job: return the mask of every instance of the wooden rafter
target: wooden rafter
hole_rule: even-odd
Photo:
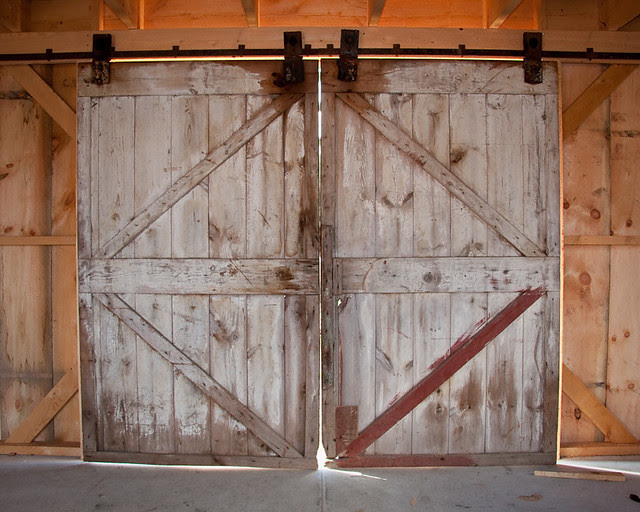
[[[282,457],[300,458],[304,457],[291,444],[276,432],[261,418],[228,391],[217,381],[194,362],[182,351],[118,296],[114,294],[96,294],[95,296],[102,304],[106,308],[131,329],[156,352],[170,363],[181,373],[202,391],[261,440],[278,455]]]
[[[575,101],[564,110],[562,118],[563,122],[563,139],[569,137],[605,99],[611,95],[617,88],[638,66],[632,65],[615,64],[610,66],[595,80],[586,89]]]
[[[378,26],[385,4],[386,0],[368,0],[368,26]]]
[[[110,258],[116,255],[146,229],[150,225],[195,187],[206,177],[218,168],[250,140],[259,133],[275,119],[301,98],[303,94],[283,94],[261,109],[239,129],[232,134],[225,142],[211,152],[195,166],[186,172],[155,201],[149,206],[143,210],[132,220],[99,251],[99,257]]]
[[[499,28],[519,6],[524,0],[486,0],[487,24],[488,28]]]
[[[580,409],[604,435],[606,440],[615,443],[637,443],[636,439],[628,430],[600,401],[568,367],[563,363],[562,390]]]
[[[75,140],[76,132],[76,116],[74,111],[67,104],[30,66],[24,65],[18,66],[9,66],[6,68],[9,72],[25,89],[35,100],[71,138]]]
[[[78,375],[77,368],[73,366],[60,380],[38,404],[21,424],[15,429],[11,433],[6,442],[10,444],[25,443],[31,443],[78,391]]]
[[[397,400],[362,431],[354,441],[349,444],[339,456],[347,457],[360,455],[372,444],[455,374],[545,293],[542,288],[523,292],[489,320],[475,333],[470,336],[464,336],[451,347],[450,353],[444,356],[433,364],[433,370],[410,390]]]
[[[140,3],[144,0],[103,0],[105,5],[120,19],[127,28],[132,29],[140,28]]]
[[[520,230],[468,186],[449,169],[442,164],[428,151],[420,144],[393,123],[360,95],[356,93],[338,93],[338,97],[357,112],[378,131],[412,159],[422,166],[427,173],[450,193],[465,204],[475,215],[489,226],[499,235],[525,256],[543,256],[544,252]]]
[[[242,3],[247,21],[249,27],[259,27],[259,0],[242,0]]]

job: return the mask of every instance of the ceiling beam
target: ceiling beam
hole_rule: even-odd
[[[242,0],[242,3],[247,21],[249,27],[259,27],[259,0]]]
[[[368,0],[368,26],[377,26],[380,20],[382,12],[383,12],[386,0]]]
[[[525,0],[486,0],[485,6],[485,10],[487,14],[487,24],[488,28],[499,28],[518,7]]]
[[[144,0],[103,0],[105,5],[119,18],[128,29],[135,29],[140,28],[140,4]]]
[[[0,3],[0,32],[25,32],[29,30],[30,20],[30,4],[29,0],[2,0]]]

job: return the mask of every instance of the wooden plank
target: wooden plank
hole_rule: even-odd
[[[177,366],[178,370],[246,426],[272,448],[279,456],[302,457],[297,451],[259,417],[224,388],[220,384],[197,365],[183,352],[179,349],[116,295],[108,295],[96,294],[96,298],[115,315],[132,329],[165,359]]]
[[[84,292],[107,293],[164,293],[168,294],[176,292],[175,282],[176,276],[180,276],[181,284],[178,294],[276,294],[280,293],[295,294],[316,294],[318,286],[318,260],[266,259],[207,259],[183,258],[185,259],[151,258],[119,258],[112,260],[108,259],[80,260],[78,273],[80,290]]]
[[[354,109],[386,137],[422,166],[424,170],[447,189],[454,196],[463,202],[480,218],[524,255],[529,256],[538,256],[542,254],[539,248],[530,240],[515,226],[505,218],[468,186],[413,139],[392,123],[383,115],[364,100],[360,95],[351,93],[342,93],[337,96]]]
[[[554,63],[544,63],[543,68],[545,79],[543,84],[535,85],[526,84],[522,79],[522,66],[511,62],[493,62],[491,66],[479,66],[478,62],[461,60],[457,61],[445,60],[429,61],[429,65],[425,67],[423,59],[406,59],[398,61],[382,59],[361,60],[358,65],[358,80],[354,82],[340,81],[337,76],[337,65],[324,66],[322,71],[323,91],[337,93],[361,93],[434,94],[464,94],[553,95],[557,88],[557,80]],[[360,48],[364,47],[362,31],[360,37]]]
[[[326,468],[361,468],[384,467],[435,467],[458,466],[533,466],[554,464],[556,460],[555,454],[543,453],[512,453],[504,454],[465,453],[461,454],[427,455],[386,455],[360,456],[336,459],[327,463]]]
[[[343,293],[444,293],[518,292],[527,288],[534,288],[545,284],[551,292],[559,289],[559,258],[534,258],[488,257],[477,256],[473,258],[451,257],[417,258],[340,258],[339,286]]]
[[[623,424],[628,426],[628,430],[636,439],[640,439],[640,406],[638,399],[640,356],[637,349],[640,332],[640,321],[637,317],[634,306],[640,299],[638,280],[633,271],[640,263],[640,247],[614,247],[611,252],[611,287],[609,305],[608,359],[607,366],[606,407]]]
[[[164,97],[137,97],[135,101],[135,138],[134,142],[135,176],[135,213],[140,211],[171,184],[171,149],[165,141],[171,141],[171,99]],[[136,356],[138,403],[139,445],[141,452],[175,453],[174,379],[170,378],[173,370],[170,364],[146,344],[140,337],[136,337]],[[167,213],[154,223],[136,239],[133,245],[136,258],[159,258],[171,256],[171,213]],[[172,334],[173,314],[172,303],[170,295],[138,294],[132,299],[135,309],[165,336],[170,338]],[[132,275],[131,282],[137,281]]]
[[[212,33],[211,28],[175,28],[153,29],[152,25],[143,31],[121,31],[116,36],[116,47],[134,50],[171,49],[169,41],[179,43],[181,49],[200,49],[205,48],[224,49],[237,48],[238,44],[245,44],[247,48],[259,48],[282,49],[282,27],[260,27],[259,32],[252,28],[239,28],[237,23],[235,27],[219,27]],[[408,27],[405,20],[404,25],[396,27],[364,27],[360,29],[360,48],[391,48],[395,42],[406,48],[458,48],[458,44],[463,44],[468,48],[522,49],[522,30],[491,30],[479,28],[457,28]],[[622,32],[598,30],[594,27],[580,30],[577,24],[568,31],[566,26],[545,31],[545,51],[575,51],[584,52],[586,47],[593,47],[595,52],[640,52],[640,42]],[[69,32],[48,32],[0,34],[0,53],[44,53],[48,47],[55,52],[91,52],[92,40],[92,30],[77,30]],[[329,43],[339,48],[341,27],[346,25],[341,24],[331,27],[299,27],[290,24],[291,30],[304,30],[305,42],[315,48],[324,47]],[[147,4],[147,19],[151,20],[155,15]],[[362,26],[366,23],[366,11],[364,13]],[[239,9],[244,22],[244,13]]]
[[[208,154],[209,102],[206,96],[176,96],[171,99],[171,176],[174,184],[181,179]],[[211,398],[200,391],[188,377],[176,369],[174,380],[174,405],[176,448],[177,453],[206,453],[211,451]],[[209,200],[208,191],[200,187],[194,187],[171,207],[171,259],[180,261],[184,258],[206,258],[209,254],[209,214],[208,210]],[[171,298],[173,318],[172,342],[205,372],[210,373],[209,298],[203,295],[175,294]]]
[[[609,410],[597,399],[574,373],[565,365],[563,365],[562,374],[562,389],[565,394],[575,402],[584,414],[588,416],[594,424],[605,435],[605,439],[615,443],[633,443],[638,441],[635,438],[619,420],[613,416]]]
[[[381,17],[384,9],[386,0],[368,0],[368,26],[378,26]]]
[[[211,374],[234,396],[243,404],[247,403],[248,384],[247,375],[247,311],[246,296],[211,296],[209,309],[210,313],[210,359]],[[225,455],[248,455],[248,433],[246,427],[230,415],[215,402],[211,412],[212,451],[216,454]]]
[[[450,132],[449,136],[450,153],[443,162],[449,162],[452,172],[476,191],[483,199],[487,199],[488,175],[486,96],[476,94],[451,94],[449,100]],[[450,379],[445,385],[448,389],[447,445],[445,453],[479,453],[485,450],[485,432],[487,382],[486,353],[481,352]],[[449,236],[450,240],[449,257],[481,257],[487,255],[492,234],[487,225],[477,218],[469,208],[455,197],[450,197],[450,212],[445,218],[450,219]],[[450,349],[452,341],[468,334],[472,330],[477,319],[485,318],[489,314],[487,294],[476,293],[457,293],[448,296],[449,305],[443,304],[443,312],[448,313],[448,318],[443,320],[443,329],[447,321],[449,338],[441,343],[443,353]],[[470,435],[469,432],[482,432],[484,435]],[[426,362],[431,365],[433,359]]]
[[[236,456],[185,454],[130,453],[99,451],[101,452],[84,452],[84,461],[93,462],[131,463],[146,464],[177,465],[226,466],[283,469],[317,470],[317,459],[285,457],[253,456]]]
[[[12,444],[29,443],[33,441],[40,433],[53,419],[56,415],[78,391],[78,373],[77,368],[72,367],[56,384],[49,392],[36,406],[22,423],[16,429],[12,430],[11,435],[6,439],[6,443]]]
[[[112,79],[110,83],[98,86],[90,82],[91,66],[82,64],[79,67],[78,96],[104,97],[109,96],[139,96],[150,95],[203,96],[219,94],[244,94],[255,95],[305,93],[314,91],[315,82],[311,79],[316,73],[317,63],[309,61],[305,63],[305,76],[310,77],[300,84],[289,85],[284,89],[274,83],[274,75],[282,72],[281,62],[273,61],[185,62],[121,63],[111,63]]]
[[[76,117],[75,113],[45,81],[29,66],[8,66],[7,68],[10,74],[18,81],[52,118],[57,123],[63,128],[66,133],[74,139],[76,135]]]
[[[76,235],[55,235],[53,236],[0,236],[0,246],[76,246]]]
[[[335,408],[336,449],[338,453],[343,452],[346,447],[358,437],[358,406],[340,406]]]
[[[93,297],[89,294],[82,293],[78,294],[79,314],[78,318],[79,338],[80,386],[81,405],[82,447],[83,452],[91,452],[97,449],[99,437],[98,422],[98,409],[97,374],[97,344],[95,340],[95,314],[93,308]]]
[[[486,26],[493,29],[501,27],[509,17],[519,6],[525,0],[489,0],[485,5],[487,20]]]
[[[211,152],[202,160],[188,171],[184,173],[154,202],[147,208],[138,214],[116,235],[100,248],[99,255],[103,257],[112,257],[125,247],[152,223],[193,189],[197,184],[214,171],[244,145],[262,131],[275,119],[299,99],[300,95],[282,95],[261,109],[246,123],[223,143]]]
[[[269,427],[280,436],[285,436],[285,395],[286,385],[285,380],[284,311],[285,301],[283,296],[264,296],[252,296],[247,298],[247,337],[248,393],[247,406],[262,418]],[[269,455],[271,446],[267,446],[259,439],[249,438],[249,455]],[[298,452],[293,445],[287,442],[293,452],[288,451],[277,454],[281,456]]]
[[[242,5],[245,12],[248,27],[257,27],[259,24],[259,0],[242,0]]]
[[[634,455],[640,455],[640,443],[633,443],[625,444],[605,442],[595,442],[593,443],[564,443],[560,448],[560,457],[564,458],[585,457],[615,456]]]
[[[582,472],[560,471],[535,470],[533,475],[544,477],[570,479],[588,480],[595,481],[623,482],[627,479],[624,474],[615,472]]]
[[[611,235],[611,236],[604,235],[600,236],[596,235],[577,235],[571,236],[565,236],[563,240],[565,245],[590,245],[613,246],[631,246],[640,245],[640,236]]]
[[[432,372],[396,401],[361,432],[356,440],[349,445],[341,455],[346,456],[361,454],[367,447],[388,430],[400,419],[410,412],[415,406],[432,393],[476,355],[544,294],[542,288],[523,292],[489,320],[473,334],[459,339],[451,348],[450,352],[434,363]]]
[[[308,458],[316,457],[319,445],[321,424],[320,423],[320,401],[321,393],[320,388],[321,384],[319,371],[321,367],[320,324],[320,301],[318,297],[306,297],[306,328],[305,393],[305,440],[304,455]]]
[[[606,5],[606,16],[605,21],[607,30],[615,31],[622,29],[625,25],[639,16],[640,16],[640,9],[637,3],[632,0],[621,0],[623,1],[609,2]]]
[[[127,28],[131,29],[142,28],[140,25],[140,5],[144,3],[139,0],[104,0],[105,5],[122,21]]]
[[[20,444],[8,444],[0,441],[0,455],[27,455],[42,456],[65,457],[74,457],[78,458],[82,456],[82,448],[76,443],[66,443],[46,444],[42,443]]]
[[[613,64],[606,69],[580,96],[563,111],[563,138],[568,138],[597,107],[638,67],[634,65],[629,65]]]

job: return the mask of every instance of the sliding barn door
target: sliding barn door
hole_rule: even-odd
[[[283,64],[277,62],[113,64],[110,85],[90,85],[90,67],[81,67],[79,82],[79,266],[84,449],[86,459],[102,460],[314,467],[317,448],[319,367],[317,75],[315,64],[307,66],[305,84],[281,89],[272,84]]]
[[[324,437],[327,450],[345,466],[555,462],[557,414],[559,334],[559,181],[557,80],[555,67],[545,65],[543,85],[524,84],[521,62],[360,61],[357,83],[338,82],[335,62],[324,63],[322,81],[323,128],[322,165]]]

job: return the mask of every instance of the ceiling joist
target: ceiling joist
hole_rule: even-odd
[[[385,4],[386,0],[368,0],[368,26],[377,26],[379,23]]]
[[[132,29],[143,28],[141,22],[142,18],[140,13],[143,9],[143,4],[144,0],[103,0],[105,5],[117,16],[128,29]]]
[[[246,15],[247,23],[249,27],[259,27],[259,0],[242,0],[242,4]]]

